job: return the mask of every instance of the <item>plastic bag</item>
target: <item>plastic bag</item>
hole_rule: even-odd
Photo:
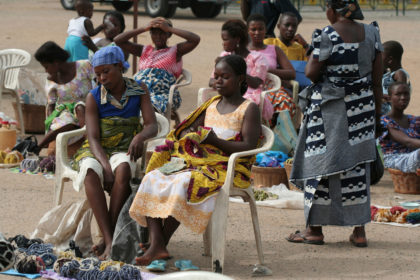
[[[284,110],[279,112],[276,125],[273,129],[275,140],[273,145],[271,149],[277,151],[281,151],[287,154],[292,154],[295,148],[297,139],[297,134],[288,110]]]
[[[36,238],[40,238],[46,243],[52,243],[59,250],[64,250],[68,248],[70,240],[74,240],[75,242],[82,252],[88,252],[91,248],[93,244],[91,234],[91,222],[93,213],[87,200],[87,199],[81,201],[68,203],[56,206],[44,214],[36,228],[32,234],[31,239]]]
[[[285,161],[289,158],[288,155],[280,151],[267,151],[269,152],[260,153],[256,155],[256,165],[262,167],[277,167],[279,166],[284,167],[284,161]]]
[[[21,68],[18,75],[18,87],[17,91],[23,103],[26,104],[47,105],[46,83],[47,79],[47,73],[39,73],[34,71],[27,68]]]

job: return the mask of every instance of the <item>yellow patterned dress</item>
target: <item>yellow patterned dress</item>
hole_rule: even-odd
[[[217,97],[208,102],[194,112],[180,125],[180,129],[171,132],[168,136],[166,141],[175,151],[163,153],[158,148],[152,157],[148,167],[148,172],[139,187],[138,191],[130,209],[130,216],[142,226],[147,226],[146,217],[159,218],[166,218],[171,216],[195,233],[200,234],[204,232],[214,209],[216,196],[224,181],[229,156],[213,146],[199,143],[192,149],[188,149],[188,145],[183,143],[204,141],[210,126],[219,138],[230,140],[239,139],[245,112],[251,101],[246,100],[233,112],[226,114],[220,114],[216,107],[221,97]],[[245,188],[249,186],[250,167],[252,163],[252,158],[238,160],[234,182],[235,186]],[[179,140],[169,141],[176,138],[175,135],[192,122],[206,107],[205,126],[196,133],[190,133]],[[160,159],[169,156],[166,163],[175,157],[185,160],[186,165],[182,170],[168,174],[158,167],[163,163],[155,164]]]

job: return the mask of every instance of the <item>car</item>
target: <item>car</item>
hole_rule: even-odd
[[[174,16],[177,8],[186,8],[190,7],[194,15],[199,18],[214,18],[220,13],[224,5],[228,5],[233,0],[144,0],[144,6],[147,14],[152,17],[160,17],[170,18]],[[133,5],[133,1],[123,0],[118,1],[112,0],[92,0],[92,2],[107,2],[112,4],[116,10],[124,12],[130,9]],[[60,0],[63,8],[73,11],[76,0]]]

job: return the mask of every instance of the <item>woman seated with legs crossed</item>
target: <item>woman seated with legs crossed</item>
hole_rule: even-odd
[[[167,258],[169,254],[167,247],[171,237],[181,222],[194,233],[202,234],[206,228],[215,206],[216,197],[225,180],[228,160],[232,153],[239,152],[256,148],[261,132],[260,118],[258,106],[242,96],[246,90],[246,63],[240,56],[234,55],[224,56],[216,65],[214,73],[215,85],[219,95],[206,102],[192,113],[174,130],[167,137],[165,145],[157,147],[151,159],[130,210],[130,216],[140,224],[149,228],[150,245],[145,247],[146,251],[144,255],[136,259],[137,265],[147,265],[154,260]],[[234,183],[235,187],[246,188],[250,185],[250,169],[253,162],[253,158],[248,157],[237,160],[235,171]]]
[[[404,114],[404,110],[408,107],[410,101],[411,89],[407,83],[401,82],[394,82],[388,89],[388,93],[391,105],[391,110],[388,114],[381,117],[381,123],[384,129],[384,133],[379,138],[380,143],[384,154],[384,166],[387,168],[397,169],[407,173],[412,173],[416,172],[420,177],[420,117],[411,115]]]
[[[131,192],[129,181],[135,173],[135,162],[142,154],[144,140],[157,135],[157,124],[154,111],[148,94],[147,87],[138,85],[134,80],[123,78],[122,73],[124,68],[128,68],[122,50],[116,46],[108,46],[97,51],[93,57],[92,62],[96,76],[100,85],[88,94],[86,102],[86,117],[87,139],[74,157],[74,168],[79,170],[79,175],[74,184],[74,189],[81,189],[84,183],[87,198],[90,204],[104,239],[102,243],[93,247],[93,251],[97,254],[100,259],[107,259],[110,253],[114,229],[121,209]],[[104,190],[110,194],[110,206],[108,210]],[[140,111],[143,119],[143,125],[141,125],[139,117]]]
[[[139,83],[145,83],[150,91],[152,104],[157,112],[164,114],[166,112],[170,88],[182,73],[182,57],[193,50],[197,46],[200,41],[200,37],[194,33],[188,31],[173,27],[171,21],[161,17],[159,17],[152,20],[147,26],[125,32],[114,38],[114,42],[125,51],[136,56],[140,56],[139,65],[139,71],[135,74],[134,79]],[[147,31],[149,31],[154,45],[147,45],[137,44],[129,41],[131,38]],[[173,46],[168,46],[168,39],[174,34],[186,40]],[[180,107],[181,101],[180,93],[176,91],[173,96],[173,112]],[[172,117],[178,125],[179,121],[173,113]]]

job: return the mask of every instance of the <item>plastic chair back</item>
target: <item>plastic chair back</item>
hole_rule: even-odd
[[[0,50],[0,67],[3,73],[2,74],[3,78],[1,80],[3,81],[2,88],[15,90],[17,88],[19,67],[25,66],[29,64],[31,57],[29,53],[23,50],[17,49],[7,49],[3,50]]]

